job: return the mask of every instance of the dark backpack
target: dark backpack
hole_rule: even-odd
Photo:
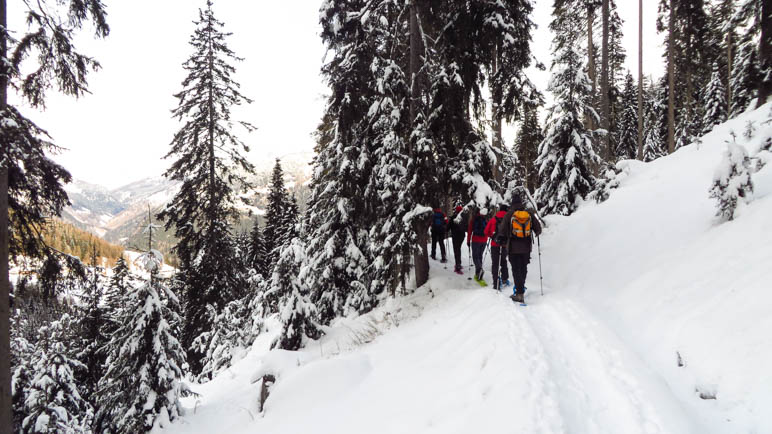
[[[487,222],[485,218],[481,216],[476,216],[473,223],[473,234],[476,236],[485,236],[485,233],[484,233]]]
[[[435,210],[433,217],[433,227],[436,229],[440,229],[444,228],[445,221],[445,217],[442,212],[436,211]]]

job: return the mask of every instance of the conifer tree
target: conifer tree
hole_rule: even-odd
[[[578,204],[593,188],[594,178],[588,165],[600,161],[592,146],[591,133],[587,131],[580,117],[585,112],[597,117],[590,104],[591,85],[589,78],[583,70],[580,56],[575,47],[577,42],[569,30],[574,23],[567,17],[571,12],[569,5],[557,2],[553,10],[553,20],[550,26],[555,35],[553,42],[554,57],[552,67],[552,74],[548,89],[553,93],[556,103],[551,107],[545,137],[540,146],[537,162],[541,184],[535,195],[535,199],[542,213],[569,215],[577,208]]]
[[[710,197],[717,200],[717,216],[725,220],[733,220],[739,202],[749,202],[753,193],[753,185],[750,173],[750,159],[744,147],[733,143],[729,143],[726,153],[715,173],[713,183],[710,192]]]
[[[242,60],[227,46],[223,23],[215,18],[211,0],[207,0],[206,9],[199,11],[199,18],[189,43],[195,49],[193,54],[182,66],[188,74],[182,84],[183,90],[174,96],[180,101],[172,115],[185,124],[175,135],[166,158],[177,157],[164,176],[183,182],[179,191],[158,217],[166,221],[166,229],[174,228],[178,242],[174,250],[180,260],[180,271],[186,298],[182,344],[189,350],[188,359],[193,373],[200,373],[203,354],[198,353],[192,343],[201,334],[212,329],[206,306],[211,304],[219,312],[233,299],[240,285],[239,274],[233,269],[235,253],[230,225],[238,215],[235,205],[237,187],[244,189],[251,187],[245,176],[254,173],[254,167],[240,154],[250,150],[234,133],[235,123],[250,131],[254,128],[246,122],[236,122],[231,119],[231,107],[252,101],[240,93],[238,84],[232,79],[235,69],[230,63]]]
[[[33,368],[33,375],[24,401],[26,416],[22,422],[22,431],[26,433],[79,432],[88,431],[93,418],[93,408],[83,397],[76,378],[77,372],[87,370],[87,366],[77,360],[67,348],[72,341],[71,330],[73,325],[69,315],[65,314],[61,319],[41,328],[36,348],[37,359]]]
[[[46,92],[53,88],[65,94],[77,97],[87,92],[87,73],[100,67],[97,61],[79,52],[73,40],[78,30],[92,22],[95,37],[102,38],[109,34],[104,3],[98,0],[73,0],[24,2],[19,8],[26,19],[16,19],[15,23],[26,22],[27,28],[20,31],[9,27],[7,21],[7,0],[1,0],[0,5],[0,126],[0,247],[0,426],[11,426],[10,355],[9,326],[10,322],[8,264],[19,255],[34,258],[53,254],[52,250],[43,248],[40,231],[36,230],[49,216],[58,215],[69,202],[62,185],[71,179],[69,173],[45,154],[58,151],[45,131],[23,115],[15,106],[8,103],[9,89],[16,88],[22,101],[36,108],[44,106]],[[35,59],[31,67],[25,60],[31,57]]]
[[[635,82],[631,74],[628,72],[625,81],[624,89],[620,100],[622,109],[621,116],[617,124],[616,139],[616,150],[615,154],[618,159],[635,159],[637,148],[637,99]]]
[[[726,92],[717,63],[714,67],[711,80],[704,92],[705,110],[705,115],[703,121],[703,134],[706,134],[712,130],[714,126],[724,122],[727,118],[727,111]]]
[[[282,246],[282,242],[286,241],[287,233],[291,224],[287,221],[289,204],[289,195],[284,183],[284,173],[281,166],[280,160],[277,158],[272,174],[265,217],[265,227],[263,231],[263,241],[266,251],[266,262],[269,266],[269,270],[272,270],[278,259],[279,250]]]
[[[302,345],[304,338],[317,339],[321,333],[316,324],[316,309],[308,297],[308,292],[302,284],[298,276],[302,273],[302,268],[306,266],[305,248],[299,239],[295,238],[287,245],[281,248],[279,258],[271,282],[270,296],[278,302],[278,309],[279,319],[282,325],[281,333],[273,344],[274,347],[286,350],[298,350]]]
[[[176,336],[178,330],[171,325],[178,323],[179,300],[157,275],[162,262],[156,251],[149,251],[140,256],[139,261],[150,275],[143,285],[127,294],[125,308],[121,311],[119,321],[120,327],[114,332],[108,345],[107,370],[99,383],[97,425],[99,430],[117,432],[146,432],[154,428],[166,427],[181,415],[182,408],[179,402],[182,367],[185,362],[185,353]]]
[[[103,374],[105,355],[102,348],[107,342],[105,333],[107,324],[105,307],[102,302],[103,296],[103,287],[101,269],[97,263],[95,246],[92,246],[93,250],[89,280],[85,283],[81,303],[80,314],[77,325],[83,342],[83,348],[76,357],[88,368],[83,372],[84,376],[79,378],[82,385],[83,397],[91,403],[99,380]]]
[[[255,219],[254,223],[249,235],[249,244],[247,264],[253,270],[264,278],[267,278],[269,274],[268,260],[266,248],[262,232],[257,219]]]
[[[519,170],[523,179],[517,180],[519,185],[525,184],[531,193],[535,192],[539,185],[538,178],[538,168],[535,163],[538,156],[539,145],[543,141],[544,137],[538,118],[538,107],[526,107],[525,114],[515,142],[514,150],[517,162],[520,166]]]
[[[731,82],[732,96],[730,103],[730,117],[734,117],[746,110],[755,97],[758,86],[762,79],[761,64],[759,53],[759,42],[761,30],[761,2],[753,0],[745,0],[740,3],[731,25],[737,28],[745,28],[744,32],[740,35],[738,44],[737,53],[734,59],[734,64]]]

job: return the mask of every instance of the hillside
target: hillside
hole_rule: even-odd
[[[176,193],[180,184],[161,177],[143,179],[112,190],[96,185],[76,180],[66,186],[72,205],[66,208],[61,216],[64,220],[83,230],[90,232],[110,242],[131,248],[145,245],[142,230],[147,224],[148,208],[154,217]],[[239,204],[243,217],[236,225],[236,230],[249,229],[254,215],[261,216],[264,212],[274,160],[261,162],[253,182],[256,188],[242,195],[250,202],[246,206]],[[295,195],[301,210],[305,209],[309,193],[307,183],[310,178],[307,153],[289,157],[282,161],[287,188]],[[173,233],[162,230],[157,233],[157,247],[173,261],[169,253],[176,242]]]
[[[544,296],[539,295],[539,261],[534,251],[528,277],[527,307],[514,306],[505,295],[476,285],[431,262],[431,280],[410,296],[385,300],[381,307],[362,317],[337,320],[324,337],[298,352],[268,350],[277,328],[272,322],[242,360],[207,384],[190,386],[201,396],[184,399],[189,415],[163,432],[374,433],[417,432],[435,433],[504,432],[553,433],[710,433],[771,432],[772,348],[772,296],[766,271],[772,260],[772,227],[772,164],[754,175],[755,191],[753,203],[740,209],[734,221],[721,222],[715,218],[715,203],[707,194],[728,142],[736,141],[754,155],[763,141],[772,136],[772,103],[717,127],[698,142],[651,163],[625,162],[620,185],[603,204],[586,203],[572,217],[547,217],[549,226],[541,236]],[[258,409],[259,381],[264,373],[277,376],[262,414]],[[743,135],[749,124],[756,130],[750,139]]]

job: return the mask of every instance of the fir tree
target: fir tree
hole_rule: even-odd
[[[717,200],[717,216],[726,220],[733,220],[739,202],[749,202],[753,193],[753,185],[750,173],[751,162],[744,147],[730,142],[724,157],[716,171],[714,177],[713,184],[710,190],[710,197]]]
[[[253,270],[264,278],[267,278],[269,270],[267,252],[262,232],[257,219],[255,219],[254,223],[249,235],[249,246],[247,262],[249,268]]]
[[[723,84],[718,65],[714,65],[713,73],[710,81],[704,92],[705,110],[705,116],[703,120],[703,134],[706,134],[712,130],[714,126],[724,122],[727,118],[727,114],[726,91]]]
[[[621,99],[622,113],[617,125],[616,138],[616,157],[619,159],[632,159],[636,158],[637,146],[637,89],[632,75],[628,72],[625,81],[624,88]]]
[[[240,154],[250,150],[233,132],[234,122],[231,118],[231,107],[251,101],[240,93],[239,84],[233,81],[234,67],[228,62],[241,61],[227,46],[225,40],[230,34],[223,31],[224,24],[215,18],[212,8],[212,1],[208,0],[206,10],[200,10],[195,30],[189,41],[195,52],[182,66],[188,74],[182,84],[183,90],[174,96],[180,101],[172,115],[186,124],[174,136],[168,157],[178,157],[164,176],[182,182],[179,192],[158,216],[165,221],[167,230],[174,226],[178,242],[174,250],[180,259],[180,270],[185,287],[186,307],[182,340],[184,347],[189,349],[188,359],[193,373],[200,373],[203,354],[198,353],[191,344],[201,334],[211,330],[212,325],[205,307],[210,304],[219,311],[234,298],[240,284],[239,275],[233,268],[235,254],[230,224],[237,216],[235,187],[246,189],[252,186],[244,176],[254,173],[254,167]],[[236,122],[251,131],[253,127],[246,122]]]
[[[36,349],[37,356],[25,401],[26,416],[22,422],[22,431],[26,433],[82,432],[88,431],[93,417],[93,408],[82,396],[76,377],[77,372],[87,370],[86,366],[72,356],[67,347],[73,338],[69,334],[73,324],[66,313],[61,319],[48,326],[41,328]]]
[[[542,213],[569,215],[577,208],[578,204],[593,188],[594,179],[588,166],[599,159],[592,146],[591,134],[586,130],[581,118],[581,114],[588,113],[595,116],[589,100],[591,85],[587,74],[583,71],[579,53],[575,50],[575,41],[569,30],[571,22],[563,19],[572,11],[557,3],[553,13],[552,31],[556,34],[552,44],[555,51],[552,68],[553,73],[548,88],[553,94],[556,102],[551,111],[547,126],[545,138],[540,145],[538,161],[541,187],[536,192],[535,199]]]
[[[103,287],[101,269],[97,264],[96,251],[94,246],[91,264],[91,276],[85,286],[81,301],[80,314],[77,323],[83,344],[83,348],[76,357],[84,363],[87,369],[84,373],[84,377],[80,378],[85,399],[93,403],[93,397],[99,380],[103,374],[103,365],[106,358],[102,348],[107,342],[105,334],[107,322],[105,308],[102,302],[103,294]]]
[[[147,252],[139,260],[150,274],[149,279],[137,289],[129,293],[120,316],[120,327],[112,336],[108,346],[107,370],[99,383],[97,425],[101,431],[123,432],[146,432],[153,428],[165,427],[180,416],[182,409],[179,402],[182,367],[185,362],[185,354],[176,336],[177,330],[171,325],[179,322],[178,313],[179,307],[177,298],[157,275],[162,260],[153,252]]]
[[[290,203],[289,195],[284,183],[284,174],[279,159],[276,159],[269,188],[268,201],[265,216],[265,227],[263,231],[263,241],[267,254],[266,261],[269,270],[272,270],[278,259],[278,254],[283,242],[286,242],[287,232],[293,224],[287,220]]]
[[[730,106],[730,117],[734,117],[746,110],[750,105],[755,96],[756,86],[761,79],[761,75],[757,47],[757,41],[752,37],[745,36],[741,41],[738,47],[738,52],[734,59],[735,63],[731,82],[732,94],[732,98]]]
[[[297,350],[302,346],[304,338],[317,339],[321,333],[316,324],[316,311],[315,307],[308,298],[308,292],[300,282],[299,276],[305,264],[305,249],[300,240],[295,239],[281,249],[279,259],[272,277],[270,295],[278,301],[279,307],[278,311],[282,329],[280,334],[272,346],[278,348],[286,350]]]
[[[516,163],[520,165],[519,170],[523,178],[516,180],[520,186],[524,183],[532,194],[538,187],[538,168],[535,163],[538,156],[539,145],[544,139],[543,133],[538,118],[538,108],[534,107],[525,109],[525,114],[513,148],[516,155]],[[515,180],[509,177],[510,182]]]

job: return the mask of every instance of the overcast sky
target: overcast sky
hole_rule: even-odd
[[[106,0],[111,34],[105,41],[94,41],[85,35],[78,40],[80,49],[99,60],[104,69],[90,76],[91,95],[77,100],[50,93],[45,113],[25,111],[54,137],[55,142],[69,150],[54,158],[79,179],[113,188],[145,177],[161,175],[171,161],[162,159],[168,150],[171,138],[181,125],[169,116],[177,101],[172,95],[180,90],[184,72],[181,65],[191,52],[188,42],[199,7],[204,7],[205,0]],[[314,143],[311,134],[321,117],[326,89],[319,75],[325,52],[319,36],[318,11],[320,0],[215,0],[215,13],[233,35],[229,40],[230,47],[245,60],[236,66],[243,93],[254,100],[254,104],[234,110],[234,118],[252,123],[258,130],[243,137],[252,149],[248,158],[259,167],[269,163],[273,158],[302,153],[311,154]],[[660,39],[655,30],[656,0],[644,0],[644,74],[660,75],[662,71]],[[637,0],[617,0],[620,15],[624,20],[624,43],[628,53],[627,67],[637,72]],[[552,0],[537,0],[534,21],[540,26],[534,35],[533,51],[542,62],[549,65],[551,35],[547,28],[550,18]],[[548,72],[533,71],[531,77],[542,89],[546,88]],[[505,141],[509,146],[514,138],[514,128],[505,128]],[[12,26],[19,21],[12,8],[8,18]]]

